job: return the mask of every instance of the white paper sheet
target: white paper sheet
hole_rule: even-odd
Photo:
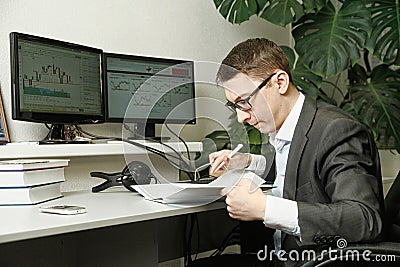
[[[153,184],[145,185],[134,185],[133,188],[146,199],[163,203],[174,204],[203,205],[217,200],[222,197],[221,192],[222,189],[229,190],[229,188],[233,188],[241,179],[252,179],[254,187],[251,187],[250,190],[256,190],[259,186],[273,188],[269,185],[262,186],[265,180],[251,172],[239,169],[229,171],[208,184],[178,183]]]

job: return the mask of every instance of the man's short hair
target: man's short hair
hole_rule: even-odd
[[[262,80],[268,77],[274,70],[279,69],[284,70],[289,76],[290,82],[293,82],[287,57],[281,48],[275,43],[265,38],[252,38],[254,39],[249,39],[235,46],[229,53],[222,62],[217,74],[217,83],[222,83],[231,79],[239,72],[247,75],[253,78]]]

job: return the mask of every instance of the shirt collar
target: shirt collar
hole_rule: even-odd
[[[282,125],[278,132],[270,134],[270,142],[273,146],[275,143],[275,139],[289,141],[287,142],[291,142],[293,137],[296,126],[304,103],[305,97],[300,91],[299,95],[294,106],[285,120]]]

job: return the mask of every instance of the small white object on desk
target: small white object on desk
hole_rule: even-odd
[[[73,215],[86,213],[86,208],[81,206],[69,205],[57,205],[53,206],[43,207],[39,207],[40,212],[48,213],[66,215]]]

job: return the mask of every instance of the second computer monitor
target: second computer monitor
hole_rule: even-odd
[[[195,124],[195,118],[194,65],[193,61],[126,55],[120,54],[104,53],[106,98],[106,120],[112,122],[133,122],[137,123],[139,127],[139,131],[151,137],[154,136],[154,128],[156,123],[186,124]]]

